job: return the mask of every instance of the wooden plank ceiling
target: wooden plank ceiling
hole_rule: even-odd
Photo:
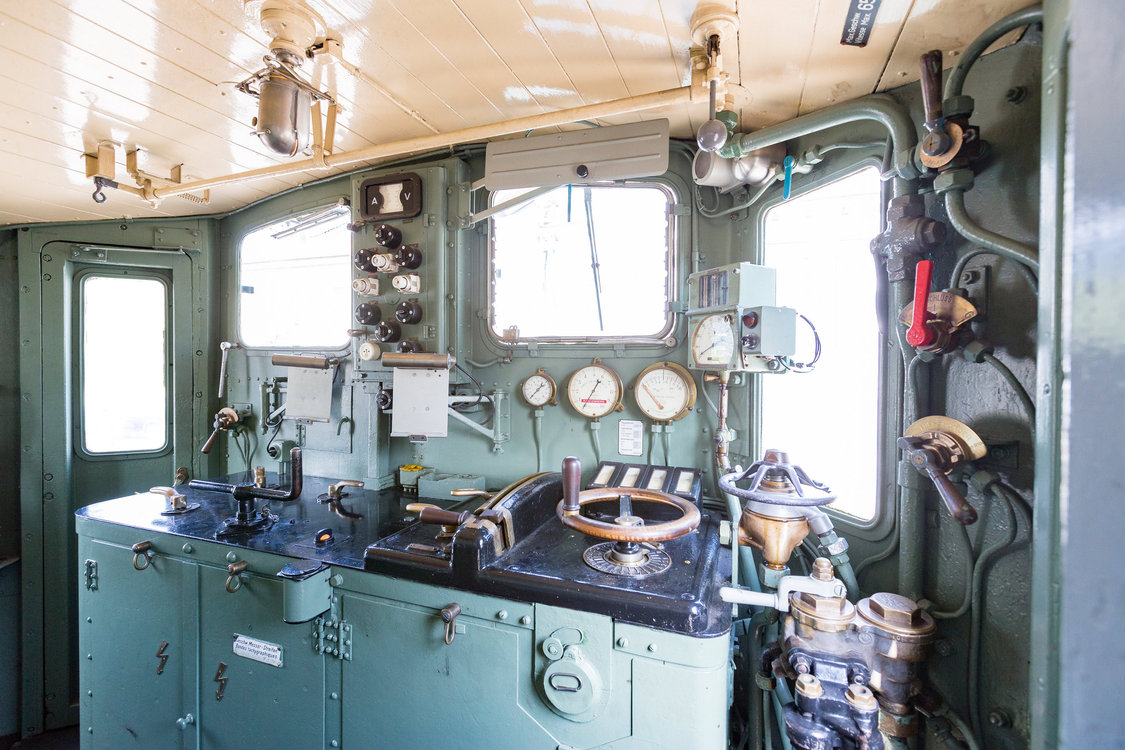
[[[0,3],[0,167],[9,188],[0,197],[0,224],[197,214],[228,211],[330,172],[275,178],[213,190],[210,206],[172,198],[153,208],[132,196],[110,189],[106,203],[94,204],[82,157],[104,139],[119,144],[117,178],[127,183],[124,151],[140,148],[140,168],[158,175],[181,163],[186,179],[213,177],[285,161],[262,147],[250,131],[257,102],[232,87],[261,67],[268,40],[258,24],[257,3],[240,0],[5,0]],[[697,0],[306,0],[343,37],[345,61],[360,70],[359,76],[338,65],[314,65],[315,81],[333,90],[342,106],[335,145],[343,150],[682,86],[689,82],[690,21]],[[736,87],[743,126],[753,130],[829,105],[917,80],[917,57],[929,48],[942,48],[948,66],[975,35],[999,18],[1027,4],[1027,0],[883,0],[866,48],[839,44],[850,0],[790,0],[780,3],[737,0],[740,29],[737,50],[724,50],[725,65]],[[645,117],[670,117],[673,136],[688,137],[706,114],[703,104],[646,112]],[[631,115],[602,121],[606,124],[638,120]]]

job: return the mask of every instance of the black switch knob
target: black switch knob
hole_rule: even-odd
[[[415,324],[421,321],[423,314],[421,306],[416,300],[408,300],[400,302],[396,307],[395,312],[395,317],[401,324]]]
[[[378,342],[385,343],[390,343],[397,342],[401,336],[401,328],[399,324],[392,320],[380,322],[374,331],[374,337]]]
[[[401,230],[387,224],[380,224],[375,227],[373,234],[375,241],[379,244],[389,249],[397,248],[401,244],[402,238]]]
[[[406,340],[398,343],[396,347],[397,352],[402,353],[418,353],[422,351],[421,345],[417,341],[411,340]]]
[[[417,268],[421,265],[422,259],[422,255],[421,251],[416,244],[410,244],[401,247],[396,252],[396,260],[401,267],[412,270]]]
[[[355,308],[355,318],[358,323],[362,325],[374,325],[379,323],[381,319],[381,310],[374,302],[363,302]]]
[[[358,270],[369,273],[373,273],[377,270],[371,261],[375,255],[374,249],[360,249],[355,252],[353,259],[353,264]]]

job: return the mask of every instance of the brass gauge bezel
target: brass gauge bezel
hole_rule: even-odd
[[[694,407],[697,397],[697,389],[692,374],[684,367],[675,362],[664,361],[652,364],[642,370],[637,376],[631,387],[634,400],[641,412],[655,423],[665,424],[677,421],[688,415]],[[643,403],[637,392],[639,388],[644,387],[642,382],[646,376],[653,372],[662,370],[670,372],[680,379],[685,385],[687,394],[686,402],[671,416],[659,416],[650,412]],[[649,394],[655,402],[655,396]]]
[[[618,373],[610,367],[602,363],[600,358],[595,357],[590,364],[575,370],[569,377],[566,390],[569,403],[578,414],[592,420],[597,420],[614,412],[623,410],[624,384]],[[575,379],[582,373],[591,369],[597,369],[605,372],[616,388],[615,398],[612,402],[608,401],[604,410],[594,414],[588,413],[582,410],[579,405],[581,399],[576,400],[573,390]]]
[[[557,383],[551,375],[547,373],[544,368],[539,368],[536,372],[524,379],[520,385],[520,394],[524,401],[530,406],[534,408],[541,408],[548,405],[558,405],[557,397],[558,389]],[[541,403],[536,403],[530,400],[526,392],[526,384],[536,377],[543,377],[547,382],[550,390],[547,399]]]

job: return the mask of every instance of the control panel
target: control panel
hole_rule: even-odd
[[[456,290],[448,287],[456,254],[448,252],[456,240],[456,229],[451,218],[466,212],[467,192],[456,187],[466,179],[461,161],[407,172],[367,173],[353,178],[354,221],[348,227],[354,231],[352,247],[353,345],[354,379],[387,383],[393,373],[381,363],[383,353],[453,353],[457,348],[457,330],[452,313]]]
[[[718,371],[782,372],[786,369],[781,358],[792,356],[796,348],[796,311],[791,308],[776,306],[776,273],[774,269],[749,263],[739,263],[692,274],[688,277],[688,321],[691,368]]]

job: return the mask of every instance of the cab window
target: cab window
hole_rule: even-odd
[[[777,304],[795,308],[815,324],[822,343],[822,358],[810,373],[763,377],[761,419],[763,446],[783,449],[815,479],[829,484],[839,499],[830,507],[864,521],[876,517],[879,461],[878,436],[881,340],[876,313],[876,269],[868,244],[880,232],[880,181],[877,169],[867,168],[768,209],[764,222],[764,264],[777,269]],[[798,331],[798,346],[812,349],[813,338],[808,327]],[[809,351],[798,351],[795,359],[808,362]],[[838,435],[841,439],[826,439],[826,435]]]
[[[510,340],[551,339],[663,338],[669,334],[673,246],[672,191],[662,184],[648,183],[557,187],[499,213],[491,219],[490,290],[490,323],[493,336]],[[505,190],[491,196],[496,207],[528,191]]]
[[[351,318],[351,273],[350,258],[352,233],[347,230],[348,212],[346,207],[334,206],[286,219],[251,231],[242,238],[239,249],[239,330],[242,343],[249,347],[276,348],[339,348],[347,344]]]

